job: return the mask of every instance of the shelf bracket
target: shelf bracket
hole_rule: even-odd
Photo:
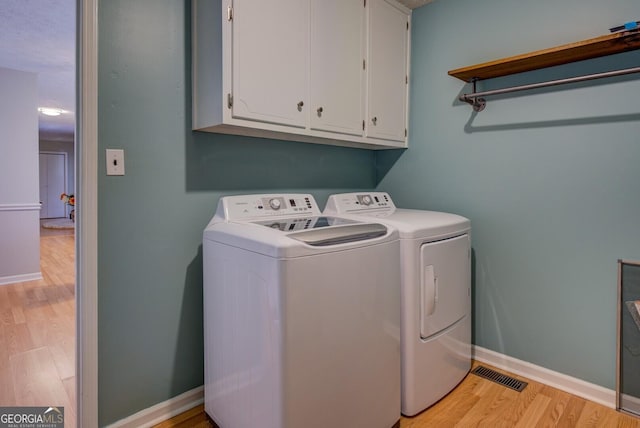
[[[473,85],[473,92],[469,94],[464,94],[459,97],[459,100],[470,104],[477,113],[485,109],[486,103],[485,97],[490,96],[548,87],[581,82],[638,73],[640,73],[640,66],[632,68],[593,74],[563,79],[549,81],[505,88],[481,92],[476,92],[476,86],[477,78],[473,78],[471,82]]]
[[[486,105],[486,99],[481,97],[477,95],[477,89],[476,85],[478,80],[477,78],[472,78],[471,82],[473,86],[473,94],[464,94],[458,98],[459,100],[470,104],[475,112],[479,112],[485,109]]]

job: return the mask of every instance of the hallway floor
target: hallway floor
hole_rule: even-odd
[[[53,230],[41,228],[40,244],[42,280],[17,283],[0,286],[0,406],[53,406],[64,407],[66,427],[76,427],[75,370],[75,255],[74,230]]]

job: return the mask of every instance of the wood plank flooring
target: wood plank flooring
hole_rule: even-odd
[[[519,428],[547,427],[576,428],[600,427],[607,428],[640,428],[640,419],[630,416],[540,383],[508,373],[485,364],[481,364],[499,372],[507,374],[530,384],[520,393],[480,377],[470,374],[448,395],[436,404],[420,414],[411,418],[402,417],[400,428],[425,428],[429,427],[442,428],[454,427]],[[155,426],[155,428],[216,428],[215,424],[207,418],[202,405]]]
[[[17,283],[0,286],[0,406],[64,406],[66,428],[76,427],[75,370],[75,255],[73,230],[55,231],[42,229],[40,244],[42,280]]]

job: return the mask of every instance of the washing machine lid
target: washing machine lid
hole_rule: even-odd
[[[252,251],[272,257],[284,258],[305,256],[367,246],[398,239],[397,231],[377,222],[364,219],[349,219],[338,216],[322,216],[312,196],[307,194],[270,194],[266,195],[239,195],[220,198],[215,216],[204,231],[203,239],[217,242]],[[276,208],[271,204],[277,200]]]
[[[272,227],[264,222],[221,222],[210,224],[204,232],[203,239],[244,249],[276,258],[290,258],[308,256],[331,252],[353,249],[391,241],[398,239],[397,231],[382,224],[341,219],[340,224],[304,229],[290,230],[281,230],[279,220],[274,218],[271,225],[278,224],[278,227]]]
[[[309,230],[288,234],[289,237],[303,242],[308,245],[316,247],[335,246],[333,245],[359,242],[385,236],[388,230],[384,225],[376,223],[362,223],[360,224],[351,224],[338,227],[329,227],[320,229],[316,228]]]
[[[253,223],[261,225],[284,232],[323,228],[333,226],[337,226],[362,222],[333,216],[304,216],[300,217],[287,217],[264,220],[254,221]]]
[[[360,241],[374,238],[386,235],[387,231],[387,227],[377,223],[361,223],[351,220],[343,218],[327,216],[321,216],[317,217],[306,217],[293,219],[287,218],[277,220],[259,221],[253,223],[265,226],[285,233],[290,232],[288,236],[312,246],[326,246]]]

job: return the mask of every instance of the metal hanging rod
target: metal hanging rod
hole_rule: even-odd
[[[464,94],[459,97],[459,100],[470,104],[477,113],[485,109],[486,101],[483,97],[535,89],[593,80],[637,73],[640,73],[640,67],[631,68],[576,77],[524,85],[505,88],[480,92],[476,92],[476,85],[477,79],[472,79],[473,89],[473,93],[469,94]]]

